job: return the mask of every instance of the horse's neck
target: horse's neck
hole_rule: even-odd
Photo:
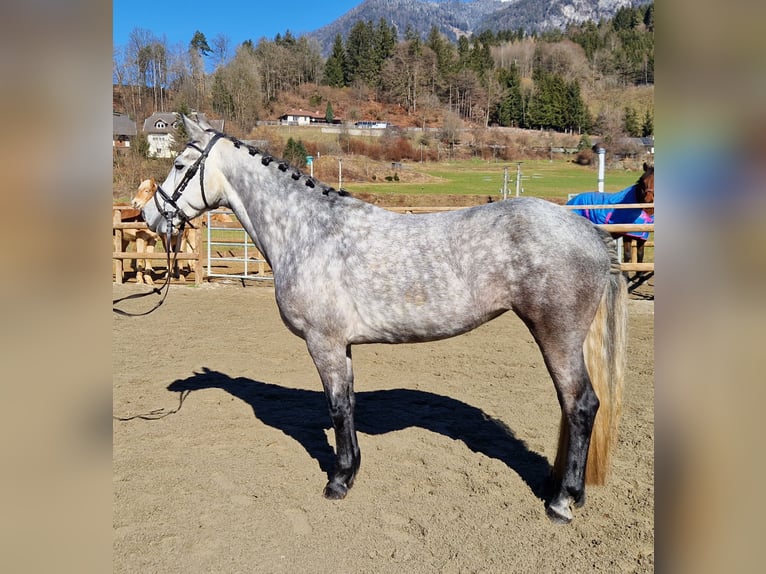
[[[250,157],[245,154],[244,160],[238,159],[225,175],[230,187],[227,196],[227,202],[253,240],[257,248],[271,264],[272,268],[294,241],[294,235],[299,232],[307,237],[324,210],[320,190],[307,188],[305,175],[298,180],[293,179],[291,170],[284,172],[273,164],[263,165],[260,156]]]
[[[635,198],[637,203],[645,203],[645,196],[646,192],[645,183],[640,181],[633,186]]]
[[[638,198],[638,186],[639,185],[635,184],[623,190],[611,195],[618,200],[612,203],[626,204],[624,203],[636,203]]]

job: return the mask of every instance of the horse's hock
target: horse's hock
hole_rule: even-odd
[[[163,238],[149,229],[146,223],[140,219],[140,211],[126,205],[113,205],[113,282],[120,284],[126,281],[126,274],[135,271],[137,282],[153,283],[153,275],[157,270],[153,262],[165,262],[164,273],[171,273],[171,281],[185,282],[186,278],[184,273],[194,275],[195,284],[201,284],[203,276],[202,260],[200,254],[201,238],[201,217],[192,222],[194,228],[187,230],[179,252],[171,253],[171,269],[168,269],[168,247],[164,245]],[[183,272],[174,273],[175,261],[179,267],[187,267]],[[163,250],[154,250],[159,245]]]

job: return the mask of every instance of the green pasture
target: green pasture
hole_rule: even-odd
[[[477,194],[499,195],[502,189],[504,169],[507,165],[509,171],[508,182],[509,197],[515,195],[517,163],[480,160],[463,160],[435,163],[405,163],[402,171],[415,170],[440,179],[432,183],[406,183],[400,182],[362,183],[350,182],[343,185],[350,192],[425,194]],[[597,172],[595,168],[576,165],[569,160],[558,159],[554,160],[529,160],[521,163],[523,195],[547,198],[557,197],[565,199],[569,193],[578,193],[597,190]],[[614,192],[623,189],[636,181],[641,175],[640,171],[605,170],[605,192]]]

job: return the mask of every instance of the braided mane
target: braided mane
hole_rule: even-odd
[[[205,130],[213,134],[219,134],[224,138],[232,142],[235,148],[239,149],[244,146],[251,156],[261,156],[261,164],[268,167],[272,162],[276,162],[278,170],[286,174],[289,170],[291,178],[297,181],[304,177],[306,186],[312,189],[317,188],[324,195],[336,194],[338,196],[350,196],[349,192],[343,189],[337,190],[331,186],[320,182],[316,179],[304,173],[299,169],[290,165],[288,161],[282,159],[278,159],[252,145],[247,144],[236,138],[219,132],[215,130],[210,129]]]

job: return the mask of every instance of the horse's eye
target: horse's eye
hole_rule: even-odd
[[[176,170],[180,170],[184,169],[184,165],[179,163],[175,163],[174,166]]]

